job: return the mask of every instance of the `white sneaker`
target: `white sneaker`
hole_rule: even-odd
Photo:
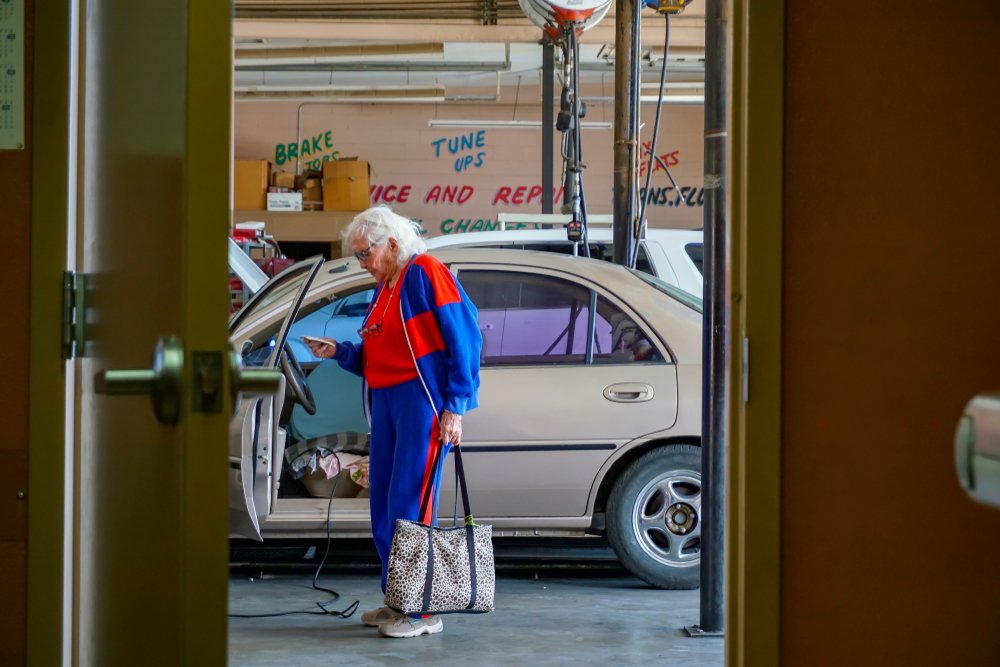
[[[380,608],[364,612],[361,616],[362,623],[367,626],[374,627],[378,627],[385,623],[393,621],[403,616],[401,613],[387,607]]]
[[[379,634],[384,637],[403,638],[415,637],[424,634],[433,634],[440,633],[443,629],[443,623],[439,615],[416,619],[407,616],[402,616],[393,621],[385,623],[379,626]]]

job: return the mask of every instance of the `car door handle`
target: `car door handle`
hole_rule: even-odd
[[[654,395],[653,387],[644,383],[618,383],[607,386],[602,393],[606,399],[615,402],[643,402],[651,400]]]

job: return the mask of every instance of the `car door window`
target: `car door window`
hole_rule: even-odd
[[[304,364],[315,364],[321,360],[313,356],[301,337],[305,335],[332,339],[338,341],[360,342],[358,331],[375,291],[371,283],[366,284],[336,291],[306,302],[299,311],[296,321],[291,326],[289,336],[289,347],[298,361]]]
[[[644,243],[639,245],[636,260],[635,269],[651,275],[657,275],[657,274],[649,257]]]
[[[588,331],[592,298],[595,305],[590,364],[664,363],[664,356],[654,343],[645,325],[603,296],[593,294],[589,288],[563,278],[529,272],[474,270],[465,269],[460,274],[460,281],[479,312],[479,325],[483,338],[482,366],[557,364],[588,364]]]
[[[603,297],[598,297],[595,320],[595,343],[592,361],[596,364],[618,364],[664,362],[664,356],[653,343],[649,333],[645,326],[609,300]]]
[[[704,274],[703,261],[703,243],[689,243],[684,246],[684,248],[687,254],[697,269],[700,274]]]
[[[465,270],[459,275],[463,285],[479,312],[479,324],[483,337],[483,365],[582,363],[586,361],[590,290],[573,282],[551,276],[522,272]]]

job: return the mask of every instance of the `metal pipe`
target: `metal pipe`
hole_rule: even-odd
[[[630,191],[632,195],[631,212],[628,221],[626,252],[626,266],[634,269],[638,232],[638,228],[641,224],[639,217],[639,166],[641,157],[640,142],[640,121],[641,61],[641,12],[643,5],[642,0],[636,0],[637,4],[633,14],[632,54],[631,58],[632,74],[629,91],[632,114],[630,153],[631,162]]]
[[[578,182],[579,157],[577,153],[578,143],[576,139],[577,126],[580,121],[575,101],[579,93],[575,86],[578,82],[574,77],[574,55],[573,42],[575,38],[572,27],[564,30],[561,44],[563,56],[563,88],[560,106],[560,114],[568,113],[571,119],[563,133],[563,199],[560,211],[565,214],[570,214],[573,220],[580,220]]]
[[[644,185],[640,190],[639,211],[636,224],[635,235],[636,240],[629,256],[629,266],[634,268],[637,260],[638,248],[638,240],[643,237],[647,222],[645,217],[645,213],[649,197],[649,190],[654,169],[654,163],[657,159],[656,153],[666,82],[667,67],[664,59],[661,75],[658,94],[658,100],[649,149],[650,158],[648,162]],[[664,52],[668,53],[670,29],[670,14],[664,14]],[[676,184],[671,175],[670,179],[676,190]],[[644,85],[639,83],[640,89]],[[666,173],[670,175],[669,168]]]
[[[555,69],[554,64],[554,46],[550,40],[545,40],[542,46],[543,53],[541,105],[542,103],[541,162],[542,214],[553,214],[553,157],[554,125],[553,102]]]
[[[725,525],[725,469],[727,442],[727,349],[729,313],[726,279],[727,233],[727,66],[725,0],[706,0],[706,88],[704,112],[705,190],[704,219],[704,293],[706,297],[703,319],[703,388],[704,394],[702,424],[702,502],[700,628],[702,633],[720,634],[724,631]]]
[[[264,64],[237,64],[234,69],[241,72],[409,72],[509,72],[512,64],[508,61],[422,62],[364,62],[307,63],[288,64],[284,63]]]
[[[635,0],[616,0],[615,11],[616,42],[615,47],[615,88],[613,192],[613,217],[612,230],[614,263],[625,265],[628,261],[631,236],[629,232],[635,209],[634,153],[636,138],[633,131],[635,126],[632,87],[638,88],[638,82],[632,80],[636,75],[633,59],[633,42],[637,37],[635,27],[640,13]]]

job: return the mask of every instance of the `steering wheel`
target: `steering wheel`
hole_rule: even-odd
[[[286,343],[282,350],[280,361],[282,371],[297,401],[309,415],[315,415],[317,410],[313,395],[307,381],[305,372]]]

